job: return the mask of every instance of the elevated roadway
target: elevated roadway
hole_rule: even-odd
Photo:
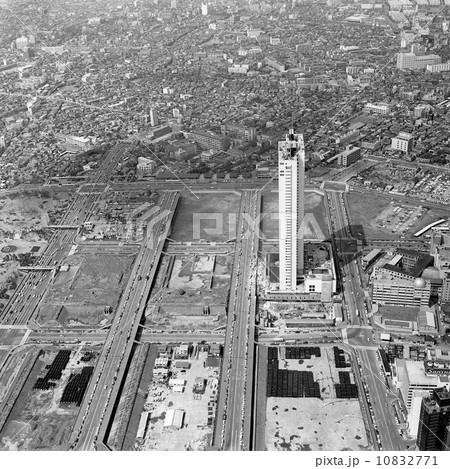
[[[239,216],[233,274],[231,280],[228,314],[228,325],[224,351],[218,410],[215,433],[215,446],[219,449],[230,451],[250,450],[251,413],[253,377],[256,282],[255,275],[258,245],[257,230],[254,226],[248,226],[247,220],[258,220],[258,215],[260,200],[255,190],[244,191],[242,196]]]
[[[127,285],[122,296],[96,367],[87,390],[68,444],[74,449],[83,451],[96,449],[98,443],[104,449],[104,441],[122,380],[139,326],[144,313],[161,253],[178,198],[178,192],[164,193],[161,202],[161,211],[170,214],[156,221],[153,226],[138,254]]]
[[[50,229],[79,229],[80,227],[80,225],[79,225],[59,224],[57,225],[48,225],[45,227],[43,228]]]
[[[42,271],[52,271],[56,270],[56,267],[54,266],[21,266],[17,268],[20,271],[37,272]]]
[[[174,244],[170,243],[165,249],[165,253],[170,254],[214,254],[218,255],[222,254],[226,254],[234,252],[234,243],[191,243]]]
[[[144,326],[138,341],[152,343],[198,343],[204,341],[211,343],[225,343],[225,333],[209,332],[200,333],[166,332],[154,332],[146,330]],[[109,331],[105,329],[100,331],[90,332],[66,332],[62,333],[41,331],[31,331],[27,342],[40,342],[45,343],[60,342],[64,343],[76,340],[80,342],[95,343],[106,341]],[[262,344],[275,343],[283,339],[282,342],[290,341],[294,340],[298,343],[321,342],[326,342],[333,343],[342,340],[339,329],[336,330],[337,335],[330,334],[324,338],[324,331],[318,331],[305,333],[279,334],[276,332],[259,334],[257,342]],[[23,326],[2,326],[6,328],[10,327],[19,329]],[[366,344],[361,343],[362,346]]]
[[[140,336],[140,342],[160,343],[197,342],[205,341],[223,343],[225,340],[225,334],[215,333],[216,332],[192,333],[180,332],[170,333],[146,331],[144,327]],[[40,331],[32,331],[29,336],[29,341],[43,342],[66,341],[77,340],[81,342],[102,342],[106,340],[109,330],[105,330],[92,332],[69,332],[62,333],[50,332]],[[2,326],[6,328],[9,327],[22,329],[22,326]]]
[[[0,314],[0,323],[5,324],[27,325],[36,312],[40,303],[47,291],[53,277],[51,272],[42,271],[33,273],[23,278],[16,289],[10,300]],[[76,230],[57,230],[51,237],[44,252],[35,262],[33,266],[43,270],[60,264],[67,254],[67,246],[73,243],[76,237]],[[88,219],[99,196],[77,194],[70,203],[65,214],[60,221],[60,225],[75,226]],[[111,173],[126,150],[126,145],[119,144],[109,151],[97,170],[89,178],[90,184],[105,184],[108,180]]]

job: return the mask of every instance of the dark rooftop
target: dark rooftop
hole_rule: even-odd
[[[450,404],[450,390],[445,387],[440,388],[434,389],[433,396],[433,397],[437,402],[440,407],[445,406],[449,406]]]
[[[408,255],[417,257],[417,261],[411,269],[406,269],[403,267],[397,265],[395,266],[387,264],[383,266],[384,269],[393,271],[394,272],[402,273],[414,277],[420,277],[423,272],[427,267],[433,263],[433,258],[431,255],[423,253],[417,253],[417,252],[404,249],[398,249],[397,253],[401,255]]]

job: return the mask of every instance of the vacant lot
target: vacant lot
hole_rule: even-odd
[[[329,236],[324,206],[324,200],[323,195],[312,191],[305,191],[305,238],[310,239],[327,239]],[[276,239],[278,236],[278,225],[279,221],[278,212],[278,192],[273,191],[269,192],[265,192],[262,197],[262,206],[261,210],[262,222],[262,231],[268,239]]]
[[[0,199],[0,209],[2,214],[2,218],[0,222],[0,233],[5,232],[20,233],[25,229],[38,229],[48,225],[48,211],[53,210],[57,204],[50,199],[43,199],[40,197],[28,197],[19,195],[13,199],[9,198]]]
[[[345,400],[310,398],[306,399],[296,398],[278,398],[272,397],[267,400],[266,450],[303,451],[341,451],[346,450],[357,451],[366,450],[368,444],[364,425],[361,414],[358,400]]]
[[[0,288],[6,280],[18,267],[18,262],[11,256],[27,253],[35,246],[41,248],[46,245],[46,240],[52,232],[42,230],[48,225],[57,220],[67,207],[72,194],[60,192],[50,194],[45,192],[33,195],[21,193],[13,197],[0,197],[0,282]]]
[[[390,200],[382,197],[374,197],[374,195],[370,194],[355,192],[350,192],[347,196],[349,211],[348,213],[350,224],[354,226],[359,224],[365,232],[360,234],[369,237],[389,236],[396,237],[397,235],[393,234],[388,230],[384,230],[376,225],[373,221],[390,205]],[[353,233],[354,237],[358,235],[358,233]]]
[[[89,325],[93,326],[109,324],[113,315],[109,311],[114,311],[117,306],[120,296],[129,276],[134,258],[129,256],[86,255],[78,254],[70,257],[70,268],[68,272],[61,272],[57,274],[39,309],[38,321],[44,325],[60,324],[66,326]]]
[[[262,435],[262,414],[258,413],[257,439],[259,449],[264,445],[266,450],[291,451],[338,451],[347,450],[358,451],[366,449],[368,443],[363,419],[358,398],[337,399],[335,385],[340,383],[339,371],[350,372],[349,379],[354,384],[354,378],[350,368],[342,369],[336,368],[334,354],[332,346],[322,346],[320,350],[320,357],[313,356],[307,359],[286,359],[288,347],[279,347],[277,353],[278,369],[305,372],[312,372],[314,381],[319,383],[320,391],[320,397],[268,397],[258,392],[258,405],[264,407],[266,413],[264,443]],[[267,367],[267,358],[264,363],[259,362],[260,367]],[[263,383],[267,377],[262,372]]]
[[[188,256],[176,256],[170,275],[168,287],[171,289],[193,289],[197,290],[201,289],[208,290],[224,288],[228,286],[231,273],[231,256],[194,255]]]
[[[178,205],[175,219],[171,233],[170,238],[176,241],[187,242],[191,241],[198,242],[201,240],[212,242],[224,242],[236,236],[236,222],[238,217],[240,200],[240,194],[236,192],[215,192],[198,192],[194,194],[186,193],[181,196]]]
[[[362,236],[371,237],[388,237],[397,238],[399,234],[403,234],[409,237],[427,225],[442,218],[448,218],[450,215],[450,210],[430,208],[426,209],[427,202],[420,204],[425,210],[418,210],[419,205],[408,204],[398,201],[392,202],[391,198],[382,196],[375,196],[370,194],[355,192],[350,192],[347,196],[348,205],[350,210],[349,216],[354,236],[361,238]],[[395,214],[394,210],[399,210]]]

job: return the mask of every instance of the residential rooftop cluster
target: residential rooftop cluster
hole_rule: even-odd
[[[2,96],[0,184],[6,188],[25,182],[37,182],[73,170],[71,162],[79,152],[129,139],[147,143],[181,131],[191,138],[193,132],[211,131],[220,134],[225,123],[249,130],[251,138],[232,139],[225,147],[197,143],[192,163],[180,172],[252,171],[263,161],[276,162],[275,144],[292,124],[304,133],[308,155],[323,158],[341,153],[349,141],[383,156],[393,153],[402,158],[446,165],[448,115],[445,101],[448,96],[448,70],[444,67],[438,71],[398,69],[395,56],[413,50],[417,56],[437,55],[442,63],[448,62],[448,11],[441,2],[371,2],[367,3],[331,0],[312,4],[308,2],[208,2],[177,0],[81,2],[69,5],[61,0],[32,2],[21,0],[5,12],[7,21],[1,40],[0,92]],[[391,139],[400,132],[408,132],[413,136],[410,151],[391,150]],[[216,170],[215,154],[199,156],[202,150],[224,151],[232,149],[228,167]],[[150,148],[146,156],[156,162],[179,170],[180,160],[167,161]],[[384,102],[383,113],[366,105]],[[399,21],[395,11],[408,20]]]
[[[358,175],[348,181],[355,188],[364,187],[379,191],[396,195],[407,195],[419,199],[423,202],[441,203],[445,204],[450,201],[450,174],[447,170],[443,171],[442,168],[437,168],[427,165],[421,165],[415,166],[410,163],[401,163],[391,160],[383,161],[367,169],[360,171]]]

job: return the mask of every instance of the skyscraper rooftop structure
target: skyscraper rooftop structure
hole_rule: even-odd
[[[279,141],[278,148],[279,194],[279,240],[280,290],[287,291],[295,291],[297,287],[297,280],[304,272],[304,239],[302,222],[304,218],[304,195],[305,173],[305,153],[303,135],[295,133],[291,128],[284,141]]]
[[[448,387],[434,389],[432,398],[423,398],[419,420],[419,424],[417,441],[417,445],[420,451],[450,451],[450,392]]]

